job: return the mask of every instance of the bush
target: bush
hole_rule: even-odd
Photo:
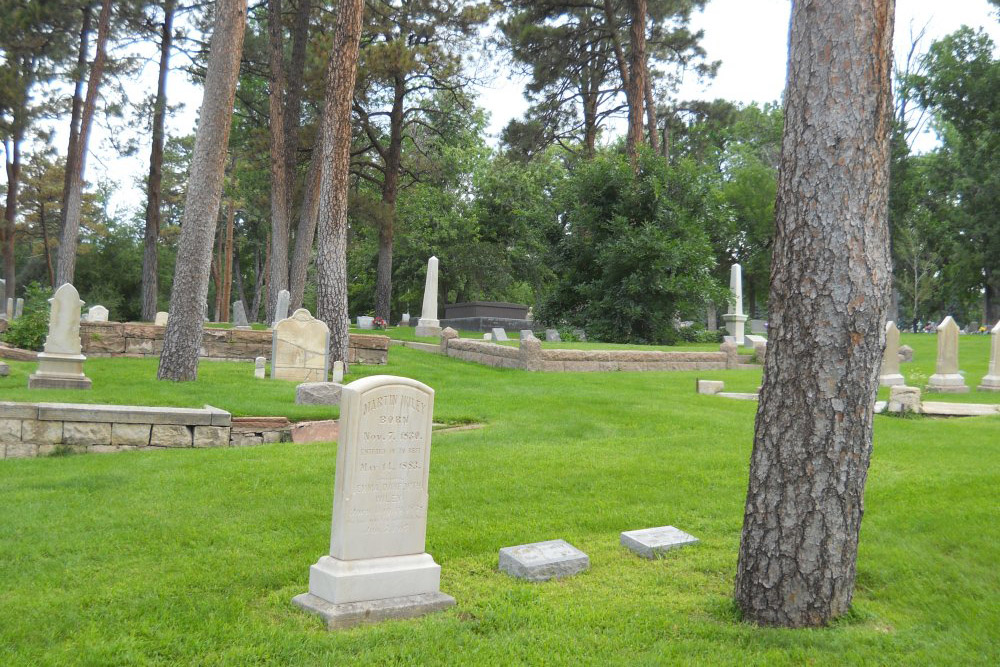
[[[41,351],[43,347],[48,330],[49,312],[50,307],[48,301],[51,292],[34,281],[26,289],[25,303],[22,316],[10,322],[7,330],[3,335],[4,342],[14,347],[28,350]]]

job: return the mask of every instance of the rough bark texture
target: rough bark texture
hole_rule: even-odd
[[[242,48],[247,5],[246,0],[219,0],[213,35],[211,39],[203,99],[193,153],[170,305],[169,316],[158,373],[158,379],[181,380],[195,380],[206,309],[211,256],[222,191],[226,155]]]
[[[320,197],[317,238],[317,316],[330,327],[330,362],[341,360],[347,363],[348,340],[347,280],[346,261],[348,176],[350,167],[351,105],[356,76],[364,0],[342,0],[339,7],[338,20],[328,65],[323,127]]]
[[[404,114],[404,103],[406,92],[406,82],[403,76],[397,75],[394,82],[394,98],[390,116],[390,133],[389,144],[384,156],[385,168],[381,194],[383,206],[382,216],[379,222],[379,242],[376,277],[375,314],[389,323],[391,312],[393,247],[394,229],[402,153]]]
[[[626,151],[635,164],[638,144],[642,143],[644,119],[644,105],[646,90],[646,33],[647,0],[629,0],[630,28],[629,76],[625,83],[626,98],[628,106],[628,127],[626,139]]]
[[[103,0],[98,22],[95,57],[89,75],[87,91],[80,122],[80,128],[73,154],[69,155],[66,168],[69,173],[69,188],[66,200],[64,220],[56,266],[56,284],[73,283],[75,269],[76,257],[82,205],[82,190],[90,132],[96,107],[97,96],[106,63],[106,48],[110,30],[111,16],[111,0]]]
[[[21,161],[21,144],[23,140],[24,130],[23,125],[17,125],[14,130],[13,139],[5,144],[5,167],[7,178],[7,184],[3,236],[3,257],[4,275],[6,282],[6,292],[3,304],[7,298],[15,298],[16,284],[16,273],[14,247],[16,231],[16,220],[17,202],[20,185]]]
[[[147,201],[145,213],[145,225],[142,279],[142,317],[144,321],[152,321],[158,309],[158,244],[161,216],[162,182],[162,170],[164,143],[164,126],[166,111],[166,82],[169,69],[169,57],[172,40],[172,29],[175,6],[174,0],[164,0],[164,22],[161,29],[160,56],[157,91],[154,103],[152,129],[152,142],[149,172],[147,183]]]
[[[322,146],[322,126],[320,128],[306,179],[295,240],[295,244],[290,269],[290,312],[302,307],[308,267],[311,262],[319,209],[319,191],[321,179]]]
[[[288,288],[288,256],[290,225],[290,198],[289,175],[287,168],[285,105],[286,84],[283,53],[282,5],[280,0],[268,0],[268,28],[270,52],[270,85],[269,106],[270,130],[271,220],[271,256],[265,316],[265,321],[273,322],[279,291]]]
[[[72,99],[69,135],[67,150],[67,165],[77,163],[75,154],[78,148],[80,123],[84,102],[84,87],[86,82],[87,64],[87,59],[91,29],[92,8],[89,3],[82,6],[82,17],[79,48],[75,75],[74,94]],[[68,202],[72,186],[72,171],[67,167],[64,171],[64,179],[60,212],[60,229],[65,227],[68,208]]]
[[[759,624],[798,627],[822,625],[848,610],[852,598],[864,487],[871,450],[873,407],[884,342],[884,328],[890,281],[887,216],[893,0],[797,1],[793,3],[784,130],[776,212],[776,231],[771,280],[768,348],[756,427],[735,591],[745,619]]]

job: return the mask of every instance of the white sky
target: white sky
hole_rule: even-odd
[[[676,95],[677,99],[725,99],[742,103],[779,101],[785,81],[790,0],[710,0],[705,10],[693,16],[693,28],[704,30],[703,46],[710,60],[721,60],[722,64],[715,78],[703,85],[688,77]],[[911,36],[927,26],[922,51],[934,40],[954,31],[962,25],[985,28],[1000,47],[1000,25],[988,0],[897,0],[895,35],[895,52],[903,56],[910,48]],[[121,209],[141,206],[142,194],[134,185],[136,174],[144,175],[148,170],[149,144],[142,142],[136,155],[126,159],[118,158],[110,147],[105,129],[95,126],[86,176],[91,183],[103,177],[117,183],[119,190],[112,204],[112,212],[126,213]],[[523,113],[528,105],[521,94],[524,82],[508,75],[498,77],[481,89],[479,104],[491,113],[488,131],[495,138],[509,120]],[[172,135],[192,133],[201,97],[200,90],[188,82],[184,72],[170,72],[168,96],[172,105],[182,99],[187,105],[167,121],[167,132]],[[155,90],[156,67],[154,63],[147,66],[136,86],[139,91]],[[927,135],[916,142],[917,150],[926,150],[934,145],[933,135]],[[58,132],[55,141],[60,152],[65,152],[66,132]]]

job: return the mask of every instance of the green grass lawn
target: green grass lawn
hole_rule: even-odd
[[[388,367],[363,367],[363,373],[386,372],[418,378],[436,389],[436,420],[485,422],[484,429],[437,435],[432,450],[427,549],[442,566],[442,590],[458,599],[456,608],[424,618],[327,633],[320,620],[293,607],[289,599],[307,589],[308,567],[328,551],[336,445],[271,445],[252,448],[127,453],[0,461],[0,665],[206,664],[248,665],[525,664],[880,664],[963,665],[1000,663],[1000,527],[1000,417],[946,419],[877,417],[853,612],[827,629],[794,631],[756,628],[738,621],[731,600],[756,404],[694,394],[694,379],[709,373],[534,373],[490,368],[393,346]],[[567,580],[530,585],[497,572],[497,549],[505,546],[561,537],[590,554],[591,571]],[[278,398],[262,396],[280,383],[254,381],[249,364],[203,364],[199,383],[177,385],[173,397],[230,408],[260,400],[270,415]],[[656,561],[639,560],[617,544],[619,531],[668,524],[690,532],[702,542]],[[120,402],[144,402],[155,363],[136,359],[87,362],[96,386],[125,382]],[[757,386],[758,371],[711,372],[737,392]],[[10,378],[0,381],[0,398],[9,394]]]

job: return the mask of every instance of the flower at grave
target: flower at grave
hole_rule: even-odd
[[[382,330],[386,329],[387,324],[385,319],[379,317],[375,317],[373,321],[374,328],[377,329]]]

